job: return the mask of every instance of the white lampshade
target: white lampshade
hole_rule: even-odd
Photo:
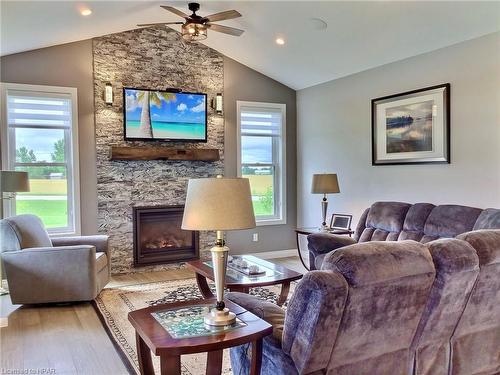
[[[249,180],[246,178],[205,178],[201,179],[189,179],[186,200],[182,225],[182,229],[189,230],[213,230],[222,231],[246,229],[254,228],[256,225],[251,196]]]
[[[26,192],[30,191],[29,181],[27,172],[13,171],[0,171],[0,192]]]
[[[316,194],[322,194],[339,193],[340,191],[337,176],[336,174],[314,174],[313,177],[311,193]]]

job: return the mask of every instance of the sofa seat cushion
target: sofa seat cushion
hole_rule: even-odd
[[[285,311],[275,304],[244,293],[236,292],[230,292],[226,294],[227,299],[228,299],[249,311],[260,318],[264,320],[273,326],[273,337],[281,344],[285,317]]]
[[[472,230],[482,210],[478,208],[456,205],[441,205],[434,208],[428,217],[424,229],[425,235],[441,238],[453,238],[462,233],[467,232]]]
[[[104,269],[107,265],[108,262],[106,253],[102,252],[96,252],[95,257],[96,255],[96,268],[97,272],[99,272]]]

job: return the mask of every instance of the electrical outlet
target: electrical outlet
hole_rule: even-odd
[[[257,242],[259,241],[259,237],[258,233],[253,233],[253,242]]]

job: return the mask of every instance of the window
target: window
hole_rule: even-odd
[[[76,88],[10,84],[1,83],[2,120],[1,129],[2,164],[5,169],[29,172],[30,192],[17,194],[15,200],[11,200],[5,209],[7,214],[34,214],[40,217],[51,234],[80,233],[79,208],[78,151],[77,133]]]
[[[258,225],[286,224],[286,181],[285,124],[286,104],[281,104],[237,101],[238,129],[238,176],[249,178],[255,215]]]

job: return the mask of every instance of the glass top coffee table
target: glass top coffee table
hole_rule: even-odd
[[[235,291],[248,293],[250,288],[277,285],[281,284],[281,292],[278,299],[277,304],[281,306],[286,300],[289,292],[290,282],[302,278],[302,274],[287,268],[283,266],[272,263],[254,256],[246,255],[232,257],[233,261],[228,263],[228,268],[226,273],[225,286],[231,291]],[[212,264],[210,260],[197,260],[188,262],[186,265],[196,273],[196,278],[199,289],[204,298],[215,298],[207,283],[207,279],[214,280]],[[251,266],[257,267],[259,272],[255,274],[249,274],[248,270]],[[240,260],[239,267],[234,264],[236,259]]]

